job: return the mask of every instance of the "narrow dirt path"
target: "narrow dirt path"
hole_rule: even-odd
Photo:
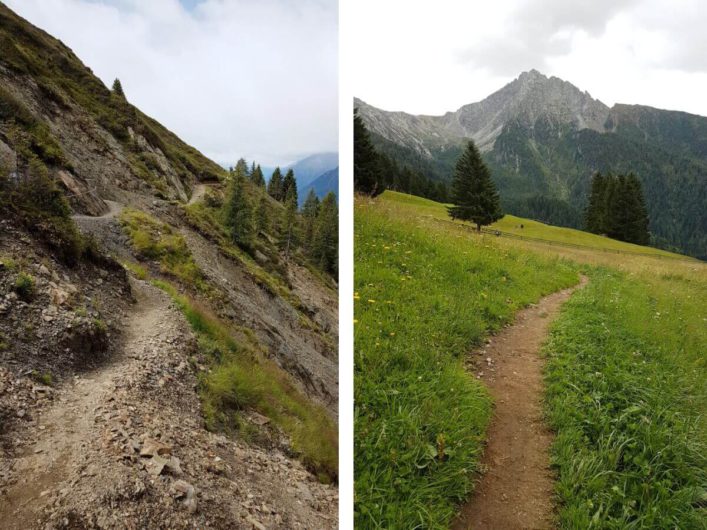
[[[94,216],[80,214],[74,215],[71,217],[76,220],[95,219],[110,219],[114,218],[123,210],[124,206],[117,202],[109,200],[102,201],[108,206],[109,210],[104,214],[100,216]]]
[[[204,196],[207,190],[215,186],[217,184],[205,184],[197,184],[195,185],[191,196],[187,204],[191,205],[201,200]]]
[[[101,368],[78,376],[58,391],[53,406],[40,416],[35,437],[36,441],[15,463],[13,473],[18,479],[16,483],[9,487],[0,503],[0,519],[7,530],[25,530],[33,527],[46,504],[48,493],[54,490],[68,478],[71,468],[80,466],[84,458],[87,443],[91,441],[95,431],[94,414],[101,405],[110,399],[116,383],[129,369],[146,339],[153,335],[165,317],[163,300],[156,296],[154,289],[143,289],[134,281],[133,291],[139,301],[126,324],[125,345],[121,353]]]
[[[495,401],[494,416],[490,426],[482,465],[486,472],[481,478],[469,503],[464,506],[453,525],[452,529],[497,530],[544,529],[552,527],[552,506],[553,478],[549,465],[549,450],[552,439],[551,433],[544,423],[542,415],[543,382],[542,377],[543,360],[538,353],[547,336],[549,326],[563,304],[575,290],[583,287],[588,281],[583,275],[580,284],[545,297],[536,304],[519,312],[513,324],[491,339],[486,347],[474,353],[476,369],[486,383]]]

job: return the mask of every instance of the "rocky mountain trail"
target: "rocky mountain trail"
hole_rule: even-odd
[[[2,466],[3,501],[0,505],[0,520],[13,522],[6,528],[190,528],[197,527],[232,528],[288,527],[293,528],[333,528],[336,524],[336,488],[317,483],[301,464],[276,451],[264,451],[204,430],[196,388],[195,343],[187,323],[167,295],[143,281],[130,279],[137,300],[125,322],[118,353],[101,367],[75,376],[51,391],[54,397],[36,412],[36,421],[12,434],[23,440],[19,452]]]
[[[488,432],[482,467],[485,471],[479,480],[471,499],[461,510],[452,527],[459,530],[468,528],[496,530],[552,528],[553,510],[553,475],[551,470],[549,451],[553,436],[543,421],[543,359],[538,352],[547,337],[550,324],[562,306],[577,289],[581,289],[589,280],[584,275],[577,286],[554,293],[518,313],[513,323],[488,340],[484,346],[470,355],[468,369],[486,383],[495,402],[494,414]]]

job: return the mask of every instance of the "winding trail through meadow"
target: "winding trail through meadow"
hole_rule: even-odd
[[[474,363],[490,391],[495,403],[494,414],[489,428],[482,468],[486,471],[479,481],[471,498],[452,525],[453,529],[495,530],[544,529],[552,527],[553,503],[553,477],[550,467],[549,451],[553,436],[543,421],[542,399],[543,395],[543,359],[538,352],[548,336],[549,326],[565,301],[578,289],[584,287],[588,280],[584,275],[577,286],[554,293],[518,313],[513,324],[492,338],[486,346],[472,354],[477,358]]]

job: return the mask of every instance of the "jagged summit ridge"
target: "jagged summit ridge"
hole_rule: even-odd
[[[459,143],[460,139],[471,137],[484,152],[490,150],[506,124],[515,119],[525,126],[532,127],[540,118],[556,125],[568,125],[577,130],[590,129],[603,132],[610,110],[608,106],[572,84],[557,77],[548,77],[534,69],[522,73],[515,79],[483,100],[463,106],[442,116],[417,116],[401,112],[387,112],[376,109],[357,99],[355,103],[369,127],[374,132],[390,140],[412,148],[424,155],[429,155],[428,144],[441,146]]]

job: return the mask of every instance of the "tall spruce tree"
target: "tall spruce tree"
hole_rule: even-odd
[[[333,192],[329,192],[324,198],[321,203],[315,226],[315,230],[313,240],[312,257],[315,262],[321,269],[332,274],[336,274],[338,267],[338,210],[336,202],[336,197]]]
[[[297,185],[293,169],[288,169],[283,181],[282,191],[283,199],[286,203],[292,195],[293,196],[296,204],[298,199]]]
[[[640,181],[632,172],[627,175],[613,175],[609,173],[605,175],[597,174],[593,179],[585,220],[587,230],[595,233],[604,234],[614,239],[640,244],[648,244],[650,240],[648,215]]]
[[[267,203],[268,199],[265,193],[261,193],[258,201],[258,205],[256,209],[256,213],[255,217],[256,227],[257,232],[267,233],[269,229],[269,220],[267,207]]]
[[[384,191],[383,179],[379,157],[371,142],[369,133],[362,119],[358,114],[357,109],[354,109],[354,189],[359,192],[372,196],[376,196]]]
[[[593,175],[591,183],[591,190],[587,206],[585,212],[585,226],[587,231],[598,234],[605,233],[605,196],[607,184],[607,178],[599,172]]]
[[[237,163],[234,169],[234,173],[239,177],[246,178],[249,176],[249,171],[247,163],[244,158],[240,158]]]
[[[232,241],[240,246],[247,248],[252,245],[254,227],[253,224],[253,214],[251,206],[246,194],[245,185],[245,177],[239,176],[236,170],[229,186],[227,201],[224,205],[224,224],[228,228]]]
[[[254,184],[260,188],[265,188],[265,181],[263,173],[260,164],[255,165],[251,172],[250,176],[251,180]]]
[[[625,233],[626,241],[643,245],[647,245],[650,241],[648,212],[646,206],[641,183],[637,176],[630,172],[626,177],[625,184],[627,194],[630,198],[630,213],[626,222],[626,226]]]
[[[454,206],[448,208],[448,213],[452,218],[470,221],[476,224],[478,232],[484,226],[494,222],[503,216],[500,206],[500,200],[490,173],[473,141],[469,141],[466,148],[460,157],[455,168],[452,185],[451,198]]]
[[[303,243],[307,252],[311,252],[316,221],[319,211],[320,203],[319,199],[313,189],[310,189],[302,208],[302,214],[304,225]]]
[[[268,183],[268,187],[267,188],[268,194],[276,200],[281,201],[284,199],[283,193],[283,179],[281,171],[279,167],[276,167]]]

